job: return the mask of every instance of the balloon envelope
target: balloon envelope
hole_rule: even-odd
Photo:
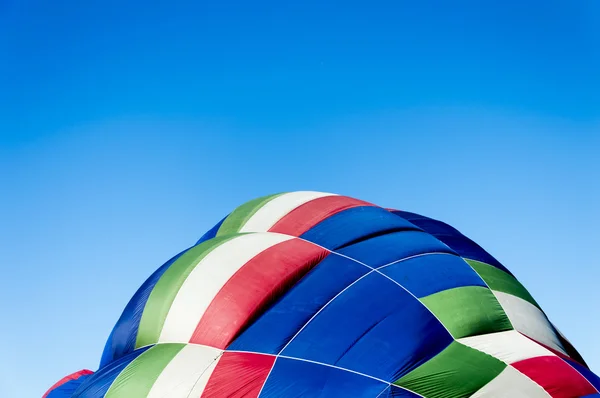
[[[256,199],[235,209],[191,247],[178,254],[156,270],[131,298],[109,337],[98,370],[75,385],[60,384],[49,391],[48,397],[374,397],[583,397],[599,393],[600,379],[589,370],[582,357],[549,319],[528,291],[503,264],[454,228],[442,222],[413,213],[387,209],[354,198],[318,192],[291,192]]]

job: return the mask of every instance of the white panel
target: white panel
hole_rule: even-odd
[[[271,233],[257,233],[253,234],[242,235],[224,243],[208,253],[192,271],[184,282],[176,296],[168,313],[158,342],[188,342],[201,318],[216,295],[226,283],[241,267],[258,254],[270,247],[293,238],[287,235]]]
[[[472,398],[547,398],[551,397],[542,387],[512,367],[507,366],[503,372],[482,388],[470,397]]]
[[[546,317],[536,306],[520,298],[513,295],[497,291],[493,291],[495,295],[505,311],[515,329],[527,336],[545,345],[562,353],[567,354]]]
[[[488,354],[508,364],[514,363],[525,359],[542,356],[555,356],[552,352],[531,340],[515,330],[507,331],[476,336],[459,339],[458,341],[463,344]]]
[[[283,194],[269,201],[254,214],[250,218],[242,227],[240,232],[266,232],[278,222],[282,218],[296,208],[312,200],[328,196],[334,196],[334,194],[308,191],[300,191]]]
[[[219,361],[217,360],[212,362],[206,370],[197,381],[190,393],[185,398],[192,398],[201,397],[207,385],[209,380],[215,369]]]
[[[167,397],[178,398],[188,398],[192,390],[198,388],[196,384],[202,384],[203,390],[222,352],[221,350],[215,348],[199,345],[190,344],[185,346],[171,361],[160,374],[146,398],[163,398]],[[193,396],[198,397],[201,395],[194,395]]]

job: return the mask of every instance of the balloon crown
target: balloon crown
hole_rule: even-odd
[[[302,191],[265,196],[241,205],[206,233],[196,244],[173,257],[150,276],[129,301],[108,340],[97,372],[84,371],[65,377],[46,393],[45,397],[326,397],[579,397],[599,394],[600,379],[589,370],[582,357],[549,319],[529,292],[505,266],[468,237],[445,223],[410,212],[383,208],[351,197],[318,192]]]

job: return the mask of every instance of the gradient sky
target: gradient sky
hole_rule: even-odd
[[[156,267],[193,242],[234,207],[257,196],[275,192],[304,189],[336,192],[448,221],[483,246],[516,274],[595,371],[600,371],[600,344],[597,339],[600,265],[597,254],[600,240],[600,3],[596,1],[474,1],[335,1],[163,2],[0,0],[0,254],[4,273],[0,293],[2,357],[0,364],[0,397],[37,397],[64,375],[82,368],[96,369],[107,336],[132,293]]]

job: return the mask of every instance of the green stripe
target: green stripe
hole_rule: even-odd
[[[520,282],[516,278],[500,269],[489,264],[473,260],[465,259],[470,266],[476,271],[492,290],[498,291],[510,294],[518,297],[529,302],[537,307],[541,309],[537,302]]]
[[[158,281],[150,294],[141,318],[136,341],[136,348],[137,348],[158,342],[159,337],[168,313],[175,298],[185,280],[200,261],[213,250],[220,245],[240,235],[240,234],[217,237],[204,242],[190,249],[175,261],[165,272]]]
[[[445,290],[420,299],[447,328],[455,339],[482,334],[513,330],[512,325],[502,307],[489,288],[478,286],[467,286]]]
[[[104,398],[146,398],[161,373],[173,359],[185,346],[185,344],[158,344],[143,353],[129,364],[117,377],[106,394]]]
[[[469,397],[496,377],[504,370],[507,365],[496,358],[454,341],[443,351],[427,362],[393,383],[429,398],[456,398]]]
[[[235,233],[240,231],[243,226],[259,209],[272,200],[284,194],[284,193],[277,194],[261,197],[250,201],[236,208],[224,221],[217,232],[217,236]]]

